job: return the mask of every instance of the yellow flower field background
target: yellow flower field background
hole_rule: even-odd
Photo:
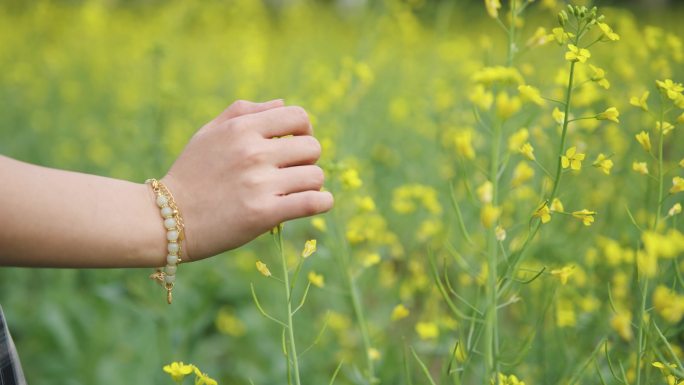
[[[0,296],[22,357],[29,383],[44,384],[213,384],[678,384],[684,381],[684,240],[681,207],[684,195],[684,51],[680,9],[666,9],[657,14],[552,1],[437,2],[385,0],[358,6],[355,2],[268,2],[242,0],[189,2],[11,2],[0,7],[0,154],[35,163],[138,181],[162,176],[196,130],[236,99],[263,100],[278,98],[307,108],[322,146],[327,189],[336,195],[336,208],[324,216],[287,223],[244,247],[209,260],[181,266],[172,306],[168,306],[146,270],[0,270]]]

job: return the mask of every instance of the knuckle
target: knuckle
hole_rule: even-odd
[[[262,147],[257,144],[252,143],[250,144],[245,143],[240,150],[240,156],[243,161],[245,165],[251,165],[264,163],[266,160],[266,154]]]
[[[320,143],[315,137],[311,136],[307,136],[303,137],[306,138],[307,146],[309,146],[311,152],[313,156],[317,159],[320,157],[322,149]]]
[[[325,178],[324,172],[321,168],[317,166],[313,166],[312,169],[311,175],[312,183],[313,185],[318,187],[319,188],[323,185]]]
[[[245,100],[236,100],[231,104],[230,108],[233,112],[238,113],[242,113],[246,110],[249,103]]]
[[[300,106],[292,106],[291,109],[292,114],[302,123],[308,124],[309,122],[309,116],[305,109]]]

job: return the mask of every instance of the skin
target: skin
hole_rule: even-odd
[[[280,99],[264,103],[237,101],[196,132],[162,180],[173,195],[185,222],[184,262],[200,260],[243,245],[282,222],[325,212],[333,207],[333,198],[330,193],[320,191],[324,181],[323,171],[314,163],[320,158],[320,144],[313,136],[312,127],[304,108],[285,105]],[[0,156],[0,266],[101,268],[108,267],[156,267],[165,265],[166,251],[165,232],[152,189],[148,185],[110,178],[36,166]]]

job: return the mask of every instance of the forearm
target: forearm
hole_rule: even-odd
[[[150,267],[163,265],[165,260],[165,233],[153,193],[148,186],[110,178],[52,169],[31,165],[0,156],[0,265],[9,266],[53,267]]]

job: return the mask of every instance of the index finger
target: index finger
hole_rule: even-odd
[[[307,113],[302,107],[296,106],[283,107],[275,108],[246,116],[249,120],[249,124],[257,131],[266,138],[280,137],[290,135],[313,135],[313,129]]]

